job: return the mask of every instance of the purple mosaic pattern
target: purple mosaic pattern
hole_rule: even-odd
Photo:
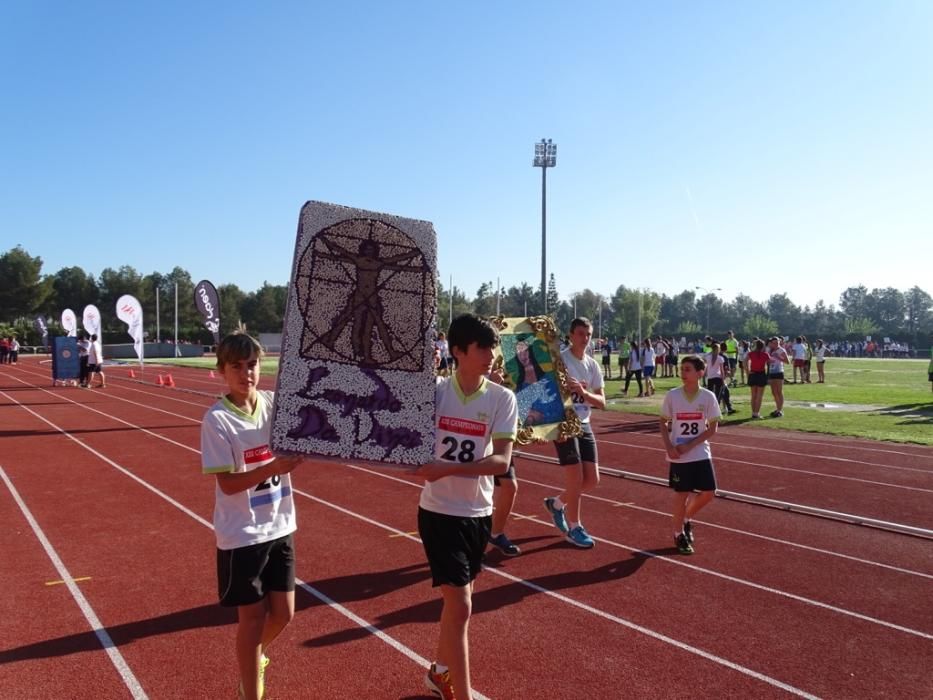
[[[431,223],[310,201],[301,211],[283,334],[283,343],[272,424],[273,451],[419,465],[433,460],[435,377],[433,363],[433,330],[436,308],[436,239]]]

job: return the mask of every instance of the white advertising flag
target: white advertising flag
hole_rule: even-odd
[[[69,337],[73,337],[76,336],[77,320],[75,313],[69,308],[63,311],[61,317],[61,325]]]
[[[133,338],[135,350],[141,364],[143,360],[143,315],[141,306],[139,301],[131,295],[123,295],[117,300],[116,307],[116,311],[117,317],[128,325],[128,333]]]
[[[97,335],[100,339],[101,331],[101,320],[100,313],[95,305],[88,305],[84,308],[83,313],[82,324],[85,330],[90,334]]]

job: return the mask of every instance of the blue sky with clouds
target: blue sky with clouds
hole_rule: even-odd
[[[197,279],[236,283],[246,290],[288,280],[299,209],[305,200],[316,199],[434,221],[441,277],[473,295],[484,280],[509,285],[540,282],[541,176],[531,165],[534,142],[545,136],[558,143],[558,166],[548,172],[548,265],[563,297],[586,288],[609,295],[621,284],[672,294],[698,285],[761,299],[785,291],[796,303],[833,302],[847,285],[931,288],[928,262],[933,243],[933,3],[898,0],[890,2],[679,2],[349,3],[161,2],[7,3],[0,11],[0,84],[6,105],[0,112],[0,250],[19,244],[44,259],[46,273],[77,264],[93,274],[128,263],[144,274],[183,266]]]

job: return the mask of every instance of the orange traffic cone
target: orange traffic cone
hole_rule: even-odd
[[[133,379],[137,378],[133,369],[130,369],[128,374],[129,378]]]
[[[162,374],[158,374],[157,379],[157,385],[159,386],[163,386],[164,384],[163,378]]]
[[[166,375],[165,386],[172,388],[175,388],[175,384],[171,374],[167,374],[169,375]]]

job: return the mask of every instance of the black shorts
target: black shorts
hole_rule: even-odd
[[[611,365],[611,357],[608,355],[604,355],[602,359],[602,364],[607,367]]]
[[[784,381],[784,373],[782,372],[780,373],[770,373],[766,376],[768,376],[768,381]]]
[[[589,423],[583,423],[584,432],[580,435],[561,442],[554,442],[559,463],[563,466],[569,466],[584,462],[598,463],[597,445]]]
[[[733,357],[727,357],[726,359],[729,367],[730,369],[733,373],[737,366],[737,358]]]
[[[289,592],[295,590],[295,557],[292,534],[271,541],[229,550],[217,550],[218,595],[221,606],[232,607],[253,604],[263,599],[269,591]]]
[[[499,487],[501,479],[515,480],[516,476],[514,460],[515,459],[511,460],[508,468],[506,472],[502,474],[494,476],[494,485]]]
[[[768,377],[765,372],[750,372],[748,376],[748,385],[750,386],[763,387],[767,386]]]
[[[432,576],[432,583],[434,587],[446,584],[458,587],[466,586],[475,579],[481,570],[484,553],[489,539],[491,528],[491,516],[475,517],[461,517],[432,512],[419,507],[418,514],[418,529],[428,561]]]
[[[98,374],[101,370],[101,365],[99,364],[88,364],[87,366],[87,370],[88,374],[98,372]]]
[[[669,470],[669,486],[677,492],[704,491],[715,491],[717,487],[713,465],[709,459],[683,463],[671,462]]]

